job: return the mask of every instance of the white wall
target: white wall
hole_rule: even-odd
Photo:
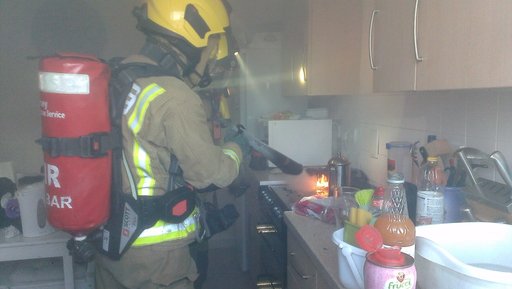
[[[362,169],[368,173],[373,184],[384,184],[386,176],[386,163],[387,153],[385,145],[389,141],[400,140],[413,142],[418,141],[425,145],[427,135],[432,134],[437,135],[437,139],[446,139],[456,148],[460,146],[471,146],[488,153],[498,150],[502,151],[508,160],[512,162],[512,89],[483,89],[476,90],[439,91],[429,92],[415,92],[358,96],[342,96],[334,99],[334,118],[339,119],[341,124],[342,139],[338,149],[348,155],[354,166]],[[371,145],[378,136],[378,149]]]
[[[42,150],[33,142],[41,136],[40,127],[38,82],[38,60],[28,58],[52,53],[56,51],[74,51],[92,53],[106,59],[115,56],[123,56],[138,51],[143,42],[143,35],[135,29],[135,20],[131,13],[132,9],[142,0],[107,1],[99,0],[18,0],[14,1],[0,1],[0,161],[13,161],[14,170],[19,173],[37,173],[42,163]]]
[[[12,0],[0,1],[0,162],[12,161],[15,173],[30,174],[38,173],[43,163],[43,154],[41,149],[35,142],[41,135],[38,82],[38,59],[26,58],[52,54],[56,51],[70,51],[94,54],[105,60],[115,56],[126,56],[139,51],[144,41],[144,35],[136,29],[136,22],[131,10],[145,0]],[[231,244],[230,235],[222,234],[215,238],[214,244]],[[224,197],[218,201],[221,206],[232,199],[232,195],[220,194]]]
[[[143,35],[135,29],[135,20],[131,13],[133,7],[139,4],[142,0],[105,1],[101,0],[14,0],[0,2],[0,162],[12,160],[16,172],[27,173],[37,172],[42,164],[42,152],[34,142],[40,135],[39,96],[37,85],[37,60],[26,58],[48,53],[52,50],[69,50],[95,53],[104,59],[131,54],[139,49],[143,41]],[[348,154],[354,166],[362,168],[371,176],[374,183],[383,182],[385,177],[385,143],[392,140],[425,141],[428,134],[435,134],[440,138],[446,138],[455,146],[464,145],[473,146],[487,152],[499,149],[512,162],[512,115],[512,89],[492,90],[487,90],[383,94],[360,96],[344,96],[329,98],[328,105],[335,118],[340,120],[342,140],[337,149]],[[301,108],[303,99],[279,99],[279,108],[271,101],[279,86],[269,81],[270,86],[264,85],[258,88],[261,94],[253,97],[259,101],[264,98],[276,110],[291,108],[298,103]],[[250,62],[258,63],[258,57],[266,58],[267,48],[256,46],[254,55],[248,57]],[[376,133],[379,137],[377,154],[372,155],[372,137]],[[256,74],[265,76],[264,64],[254,68]],[[87,7],[85,11],[73,11],[73,5]],[[93,27],[91,34],[79,30],[84,27]],[[258,108],[264,103],[258,102]],[[250,117],[258,117],[253,113]]]
[[[40,147],[33,142],[41,136],[39,109],[38,74],[38,59],[28,58],[51,54],[57,51],[67,51],[91,53],[105,59],[115,56],[126,56],[139,50],[144,40],[143,34],[135,29],[136,23],[131,10],[145,0],[16,0],[0,1],[0,162],[13,160],[14,170],[19,173],[36,173],[42,164],[42,153]],[[280,85],[274,81],[277,77],[261,72],[265,68],[265,63],[258,62],[259,55],[266,55],[267,63],[275,68],[279,66],[280,49],[273,47],[263,46],[258,43],[257,31],[266,28],[262,26],[265,21],[271,21],[280,10],[273,5],[240,0],[233,0],[232,26],[241,45],[246,46],[253,42],[248,58],[255,64],[252,72],[260,81],[251,83],[251,90],[247,95],[256,101],[254,115],[250,116],[252,125],[260,114],[267,113],[294,107],[297,101],[281,100],[278,107],[264,106],[264,101],[279,98]],[[300,106],[305,107],[305,99]],[[248,106],[254,107],[250,100]],[[249,19],[243,15],[250,15]]]
[[[307,97],[282,97],[281,77],[280,73],[281,67],[281,58],[282,52],[280,34],[273,31],[273,33],[256,33],[247,48],[243,49],[242,54],[242,58],[245,65],[241,65],[241,74],[245,80],[245,92],[242,96],[243,109],[242,114],[242,121],[249,131],[261,138],[265,139],[267,134],[267,124],[265,120],[271,119],[274,113],[288,111],[297,114],[304,114],[307,106]]]

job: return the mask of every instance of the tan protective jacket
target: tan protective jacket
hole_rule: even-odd
[[[137,188],[138,195],[152,196],[164,194],[167,188],[169,179],[168,172],[172,153],[176,156],[183,171],[185,181],[198,188],[204,188],[212,184],[222,188],[228,186],[238,175],[242,154],[237,144],[229,143],[221,147],[214,144],[208,127],[205,109],[199,96],[183,81],[170,76],[161,76],[138,79],[127,99],[123,117],[123,137],[124,155],[133,177],[133,183]],[[170,260],[157,262],[158,269],[147,262],[133,258],[134,254],[151,258],[167,258],[160,251],[172,251],[179,250],[195,240],[195,224],[192,215],[182,224],[170,224],[160,221],[152,228],[145,230],[120,261],[112,261],[100,256],[99,265],[112,273],[118,281],[126,282],[125,286],[135,285],[142,281],[138,277],[146,276],[154,281],[165,283],[181,276],[172,276],[172,264],[186,260]],[[131,56],[124,62],[150,62],[147,58],[140,56]],[[130,183],[127,174],[123,174],[123,187],[126,192],[130,192]],[[133,268],[139,270],[138,274],[133,275]],[[167,264],[169,271],[160,266]]]
[[[235,179],[238,173],[242,155],[239,148],[236,144],[227,144],[223,147],[216,146],[213,142],[207,122],[206,111],[200,98],[186,83],[174,77],[164,76],[141,78],[136,80],[126,100],[122,121],[124,154],[132,176],[132,181],[124,174],[123,188],[125,192],[133,191],[130,186],[135,186],[138,196],[155,196],[164,194],[167,189],[169,178],[168,172],[171,159],[171,153],[175,155],[184,174],[184,179],[193,186],[200,189],[213,184],[219,187],[226,187]],[[155,226],[161,229],[145,230],[133,245],[144,245],[157,243],[167,240],[185,238],[188,234],[182,227],[178,228],[174,225],[167,225],[160,221]],[[124,62],[148,62],[149,60],[142,56],[132,56]],[[185,221],[186,231],[191,232],[195,230],[192,217]],[[164,233],[168,235],[160,238],[154,237]]]
[[[134,144],[137,140],[147,153],[151,165],[152,173],[155,179],[151,186],[156,189],[156,195],[163,194],[167,188],[168,178],[168,171],[171,153],[176,156],[183,171],[185,180],[197,188],[204,188],[211,184],[215,184],[219,187],[226,187],[238,176],[239,163],[233,159],[242,160],[242,154],[237,144],[229,143],[222,147],[217,146],[213,143],[208,124],[204,106],[199,96],[182,81],[173,77],[162,76],[145,78],[137,80],[141,90],[138,95],[143,94],[144,90],[155,83],[159,90],[152,95],[145,94],[145,103],[135,95],[131,94],[127,100],[126,112],[123,118],[123,143],[128,162],[133,172],[136,167],[135,160],[131,157],[134,153]],[[127,59],[127,61],[142,61],[146,58],[134,56]],[[141,181],[142,172],[135,176],[136,181]],[[235,152],[236,156],[229,154],[226,150]],[[128,183],[124,182],[126,191],[129,189]],[[137,107],[137,101],[143,105]],[[128,127],[130,123],[134,123],[132,127]]]

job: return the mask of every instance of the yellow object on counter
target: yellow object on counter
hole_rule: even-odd
[[[349,222],[353,224],[356,224],[357,220],[357,209],[359,208],[351,207],[349,213]]]
[[[372,214],[368,211],[364,209],[360,208],[358,208],[357,211],[357,220],[356,224],[361,227],[365,225],[369,224],[372,218]]]
[[[372,218],[372,214],[368,211],[366,210],[361,208],[357,208],[353,207],[354,208],[350,208],[349,215],[349,222],[356,225],[360,227],[370,223],[370,222]]]

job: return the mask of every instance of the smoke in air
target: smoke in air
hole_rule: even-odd
[[[287,183],[288,187],[296,192],[301,195],[306,196],[312,195],[315,193],[317,178],[316,174],[310,175],[304,170],[300,175],[294,176],[287,176]]]

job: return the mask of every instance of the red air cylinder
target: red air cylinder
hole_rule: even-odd
[[[56,151],[52,152],[47,150],[44,144],[45,182],[49,223],[55,227],[76,236],[86,235],[106,222],[109,216],[110,206],[111,169],[112,162],[111,150],[101,153],[95,151],[104,145],[99,140],[111,131],[109,112],[108,85],[110,77],[110,70],[107,64],[91,55],[73,54],[59,54],[41,59],[39,69],[40,105],[42,124],[42,141],[46,141],[46,146],[52,146]],[[66,153],[59,149],[71,147],[73,142],[75,148],[83,146],[84,154]]]

